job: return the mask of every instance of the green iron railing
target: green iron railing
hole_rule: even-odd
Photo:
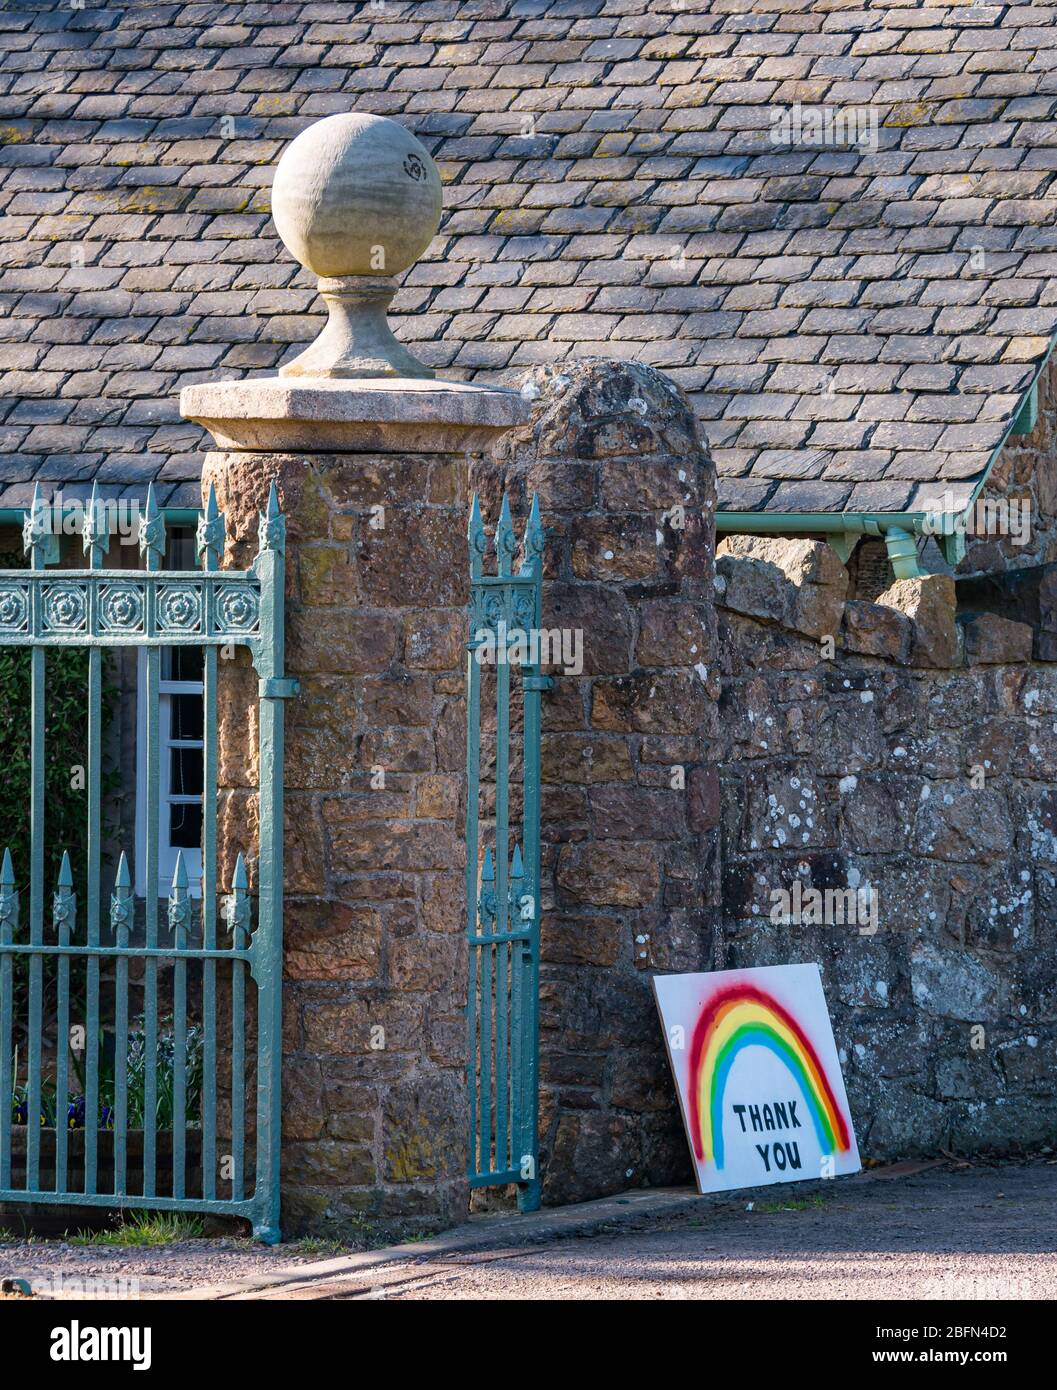
[[[143,570],[102,568],[110,533],[97,491],[85,508],[83,543],[88,569],[47,568],[58,558],[50,511],[36,492],[23,529],[31,569],[0,572],[0,645],[29,647],[31,666],[28,925],[20,922],[19,866],[5,850],[0,871],[0,1203],[176,1210],[244,1216],[264,1242],[278,1241],[281,1037],[283,700],[297,691],[283,673],[284,521],[273,486],[259,525],[259,553],[248,571],[220,571],[226,529],[212,490],[196,536],[202,571],[162,570],[167,528],[150,488],[139,524]],[[64,853],[49,921],[45,911],[45,769],[47,653],[51,648],[87,647],[87,845],[83,912],[76,900],[72,865]],[[171,886],[160,883],[160,672],[164,648],[196,646],[203,650],[202,875],[198,901],[191,897],[183,855],[178,853]],[[145,648],[145,832],[139,908],[124,851],[120,855],[103,923],[103,650]],[[259,680],[258,924],[253,929],[246,860],[238,854],[228,894],[221,904],[217,873],[217,661],[237,647],[247,647]],[[256,1090],[256,1109],[247,1114],[247,1057]],[[71,1061],[83,1080],[74,1103]],[[168,911],[163,924],[158,901],[168,887]],[[25,1057],[25,1084],[15,1072]]]
[[[505,495],[494,537],[496,574],[483,574],[488,541],[476,496],[472,505],[469,528],[471,594],[467,671],[467,932],[469,947],[468,1001],[469,1179],[472,1188],[517,1183],[519,1207],[526,1212],[540,1205],[538,1137],[538,1025],[540,882],[540,699],[549,682],[534,659],[539,647],[525,638],[540,631],[543,531],[535,498],[526,527],[519,573],[512,573],[517,543]],[[490,704],[494,686],[495,725],[486,719],[487,737],[493,740],[494,785],[482,785],[482,709],[485,683]],[[511,727],[511,670],[514,663],[520,686],[520,738]],[[521,842],[511,845],[511,790],[520,798]],[[494,794],[494,817],[482,814],[489,796]],[[511,768],[520,756],[520,787]]]

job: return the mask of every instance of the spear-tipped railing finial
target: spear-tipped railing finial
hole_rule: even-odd
[[[53,920],[59,932],[60,941],[67,942],[72,931],[75,908],[72,868],[68,852],[64,850],[57,881],[57,887],[53,900]]]
[[[278,491],[274,478],[270,484],[265,513],[259,513],[259,553],[274,551],[281,553],[285,552],[286,520],[280,509]]]
[[[248,891],[248,878],[243,854],[238,852],[231,883],[231,892],[223,902],[223,917],[232,935],[232,945],[235,950],[244,950],[250,945],[251,912]]]
[[[484,558],[487,552],[488,542],[478,497],[475,492],[471,502],[467,534],[469,544],[471,577],[475,579],[481,576]]]
[[[523,854],[520,843],[515,842],[511,865],[509,891],[510,912],[512,923],[516,926],[521,926],[522,910],[522,889],[525,875]]]
[[[483,923],[494,924],[497,914],[495,886],[495,868],[491,849],[487,848],[485,852],[482,868],[479,901],[479,917]]]
[[[188,885],[188,880],[185,863],[182,850],[178,850],[176,857],[172,882],[172,887],[175,892],[177,889],[186,890]]]
[[[497,562],[497,571],[500,576],[507,576],[511,574],[513,557],[516,550],[516,537],[513,526],[508,496],[504,493],[494,539]]]
[[[82,542],[83,552],[88,555],[90,568],[99,568],[102,563],[102,558],[109,548],[109,525],[102,499],[99,494],[98,481],[93,481],[91,495],[85,509],[82,531]]]
[[[0,866],[0,941],[11,942],[18,915],[19,897],[15,884],[15,878],[10,850],[5,848]]]
[[[188,878],[182,850],[178,850],[175,863],[168,903],[168,916],[169,924],[175,935],[175,944],[178,949],[186,946],[186,933],[190,925],[191,909],[188,888]]]
[[[525,529],[520,573],[525,574],[535,573],[542,560],[545,538],[537,495],[533,493],[529,517]]]
[[[29,512],[24,515],[23,528],[23,549],[30,557],[32,568],[44,568],[50,559],[54,558],[55,542],[52,521],[52,509],[44,502],[39,482],[35,483]]]
[[[139,544],[141,555],[145,557],[148,570],[161,569],[163,561],[166,541],[166,529],[165,520],[158,506],[153,483],[148,485],[145,504],[139,527]]]
[[[219,511],[214,483],[210,483],[207,495],[205,509],[199,520],[196,537],[197,555],[205,570],[212,571],[219,569],[225,542],[226,528],[224,515]]]
[[[115,890],[111,897],[110,918],[118,946],[127,946],[133,911],[131,878],[125,852],[121,851],[115,882]]]

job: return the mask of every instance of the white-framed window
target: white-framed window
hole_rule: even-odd
[[[202,850],[204,715],[203,656],[202,648],[178,646],[161,649],[159,688],[159,897],[167,898],[178,852],[182,851],[192,897],[201,896]],[[137,675],[136,894],[146,896],[145,878],[147,770],[146,649],[139,649]],[[194,533],[183,529],[170,532],[165,568],[170,569],[194,569]]]

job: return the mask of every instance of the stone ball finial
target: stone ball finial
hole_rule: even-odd
[[[419,362],[394,339],[385,312],[397,287],[392,277],[410,268],[436,235],[442,208],[441,180],[436,165],[421,143],[397,122],[379,116],[349,113],[332,115],[309,126],[291,142],[279,161],[273,182],[272,213],[280,237],[293,256],[316,276],[330,315],[323,332],[305,352],[279,370],[281,375],[324,377],[434,376],[432,370]]]
[[[332,115],[311,125],[293,140],[279,160],[273,184],[272,213],[279,235],[292,255],[306,268],[323,277],[394,275],[406,271],[428,246],[439,225],[442,204],[441,181],[434,161],[417,139],[395,121],[379,116],[352,113]]]

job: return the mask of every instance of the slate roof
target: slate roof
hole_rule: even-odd
[[[37,478],[75,488],[95,478],[115,493],[156,477],[170,506],[194,501],[201,431],[176,413],[182,384],[270,370],[317,333],[321,308],[312,283],[278,245],[267,211],[272,168],[285,143],[313,118],[355,108],[403,120],[433,151],[446,179],[446,220],[429,254],[408,276],[396,304],[397,333],[447,376],[492,378],[573,354],[636,358],[667,371],[693,395],[722,473],[721,507],[784,510],[913,510],[951,486],[966,499],[1010,423],[1057,327],[1057,6],[1045,3],[927,5],[887,0],[434,0],[403,3],[122,4],[80,9],[47,0],[13,0],[0,13],[0,507],[20,504]],[[774,114],[800,103],[877,112],[877,149],[775,143]]]

